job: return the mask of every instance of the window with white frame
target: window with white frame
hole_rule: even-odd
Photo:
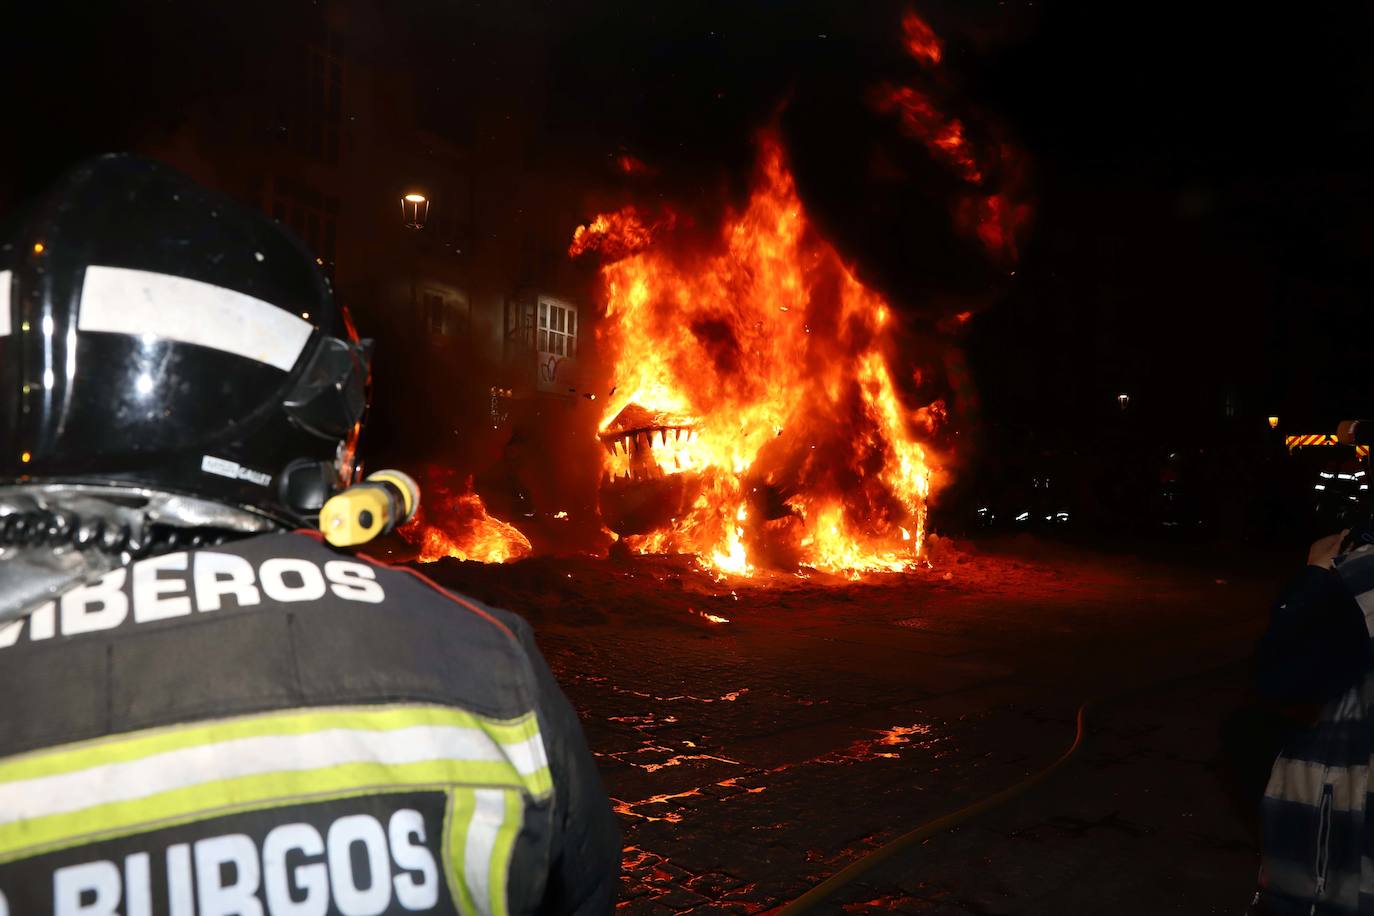
[[[577,349],[577,311],[572,305],[555,300],[541,297],[538,302],[538,351],[560,357],[575,357]]]

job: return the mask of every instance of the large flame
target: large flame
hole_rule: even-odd
[[[889,364],[893,317],[885,300],[863,284],[808,221],[777,138],[764,138],[757,186],[744,212],[725,221],[718,249],[704,254],[676,252],[629,207],[577,230],[572,253],[593,247],[618,254],[602,267],[606,308],[598,339],[611,361],[615,388],[601,426],[610,482],[688,476],[694,482],[682,512],[663,528],[626,537],[629,547],[644,552],[692,553],[719,572],[746,575],[760,568],[811,568],[846,574],[910,568],[920,558],[933,470],[931,456],[916,436],[938,419],[942,404],[915,411],[904,405]]]
[[[446,557],[488,563],[502,563],[522,558],[531,553],[531,544],[524,534],[513,526],[489,515],[480,497],[473,489],[470,478],[461,490],[455,490],[440,482],[430,482],[425,485],[421,506],[415,517],[397,530],[401,537],[421,550],[417,559],[420,563],[429,563]]]

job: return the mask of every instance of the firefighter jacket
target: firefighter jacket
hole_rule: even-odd
[[[304,916],[420,913],[509,914],[611,911],[619,868],[620,836],[576,719],[520,618],[443,590],[419,575],[338,552],[308,535],[279,533],[141,560],[85,582],[0,628],[0,916],[153,916]]]

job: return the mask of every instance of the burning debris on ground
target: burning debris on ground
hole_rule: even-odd
[[[429,563],[445,558],[486,563],[504,563],[530,555],[531,547],[528,538],[512,525],[491,516],[479,496],[473,489],[471,477],[458,481],[451,473],[431,472],[425,481],[423,502],[413,518],[396,531],[400,537],[418,550],[416,562]]]

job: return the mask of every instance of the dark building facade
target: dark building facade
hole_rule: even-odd
[[[440,463],[478,474],[498,460],[519,423],[547,424],[540,418],[570,409],[582,388],[577,372],[581,331],[577,296],[552,285],[562,271],[554,241],[568,234],[576,216],[567,213],[568,226],[512,216],[522,202],[492,190],[520,182],[519,163],[506,163],[496,175],[491,165],[477,162],[464,138],[463,113],[428,102],[425,68],[397,67],[399,36],[369,36],[370,22],[343,5],[285,4],[263,27],[265,39],[247,77],[231,88],[204,94],[172,123],[141,138],[140,151],[168,162],[285,224],[316,254],[362,333],[378,341],[370,451],[384,457]],[[406,219],[404,196],[423,195],[422,220]]]

